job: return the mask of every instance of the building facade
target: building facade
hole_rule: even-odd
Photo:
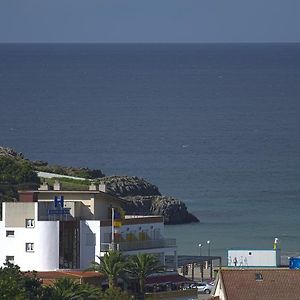
[[[20,202],[7,202],[2,204],[2,215],[0,223],[0,234],[2,243],[0,249],[0,266],[7,260],[20,266],[21,270],[52,271],[62,269],[79,269],[83,270],[89,267],[92,261],[99,261],[98,256],[102,256],[110,249],[119,249],[125,255],[130,255],[142,252],[152,253],[158,256],[163,264],[165,260],[165,255],[173,255],[177,257],[175,239],[165,239],[163,220],[162,216],[123,216],[117,226],[111,211],[120,209],[123,200],[104,192],[104,187],[100,185],[100,190],[91,185],[89,191],[68,191],[62,190],[60,185],[55,185],[53,191],[44,183],[38,191],[19,191]],[[174,263],[174,269],[178,266]]]

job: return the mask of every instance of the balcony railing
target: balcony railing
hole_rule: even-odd
[[[138,250],[146,249],[165,248],[172,248],[176,247],[176,239],[159,239],[155,240],[141,240],[127,241],[123,241],[115,242],[115,248],[121,251],[125,251]],[[101,251],[105,252],[112,249],[112,245],[109,243],[102,243],[101,246]]]

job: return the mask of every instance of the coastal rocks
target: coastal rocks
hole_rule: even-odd
[[[106,191],[125,200],[123,208],[127,214],[148,215],[163,215],[165,224],[179,224],[195,222],[199,222],[199,220],[193,215],[189,213],[184,202],[172,197],[162,196],[157,186],[154,185],[141,178],[125,176],[112,176],[108,177],[100,178],[99,182],[106,185]]]
[[[114,195],[119,197],[136,196],[146,196],[161,195],[157,186],[154,185],[141,178],[135,177],[137,176],[132,177],[128,176],[110,176],[108,177],[100,178],[99,183],[107,185],[106,186],[107,191]]]
[[[100,169],[93,169],[77,167],[68,167],[57,165],[50,165],[46,162],[41,160],[31,161],[25,158],[23,154],[16,151],[14,149],[0,146],[0,156],[10,158],[17,160],[24,160],[28,161],[35,170],[38,171],[53,173],[70,176],[81,177],[89,179],[93,179],[100,178],[105,176]]]
[[[105,177],[101,170],[97,169],[67,167],[56,165],[50,165],[44,161],[32,161],[25,159],[22,153],[19,153],[12,149],[3,147],[0,146],[0,156],[8,157],[20,161],[24,160],[29,163],[34,170],[70,176],[80,177],[90,179],[98,184],[105,184],[107,192],[111,194],[124,199],[124,209],[128,214],[149,215],[162,215],[166,224],[178,224],[194,222],[200,222],[197,218],[188,212],[186,205],[181,201],[172,197],[162,196],[157,186],[148,182],[142,178],[126,176],[109,176]],[[11,201],[16,196],[11,193],[6,192],[7,197],[6,198]],[[83,186],[86,184],[86,189],[88,189],[89,180]],[[2,194],[1,198],[5,198]]]
[[[11,158],[20,159],[24,159],[24,155],[21,153],[16,152],[14,149],[0,146],[0,156],[8,157]]]
[[[179,224],[195,222],[199,222],[198,218],[188,212],[186,205],[181,201],[177,199],[172,197],[162,196],[145,196],[143,197],[139,196],[134,197],[129,197],[123,198],[126,200],[126,204],[124,204],[124,209],[127,214],[136,214],[141,215],[145,214],[158,215],[163,215],[165,224]]]

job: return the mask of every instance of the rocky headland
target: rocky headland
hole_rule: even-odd
[[[141,178],[125,176],[110,176],[99,179],[99,182],[105,184],[108,192],[127,201],[123,208],[127,214],[146,215],[160,215],[164,216],[165,224],[179,224],[195,222],[200,222],[195,216],[188,212],[187,208],[184,202],[173,197],[163,196],[159,191],[158,187]]]
[[[81,177],[86,179],[105,184],[107,192],[111,194],[125,199],[123,208],[127,214],[150,215],[160,215],[164,216],[165,224],[180,224],[200,221],[195,216],[188,212],[187,208],[184,202],[173,197],[165,196],[161,194],[157,186],[148,182],[142,178],[126,176],[105,176],[101,170],[97,169],[66,167],[58,165],[50,165],[46,162],[42,161],[31,161],[25,158],[23,154],[10,148],[0,147],[0,158],[4,157],[13,159],[17,161],[25,161],[29,163],[35,171],[40,171],[59,174],[61,175]]]

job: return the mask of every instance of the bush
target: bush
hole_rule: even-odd
[[[39,179],[36,173],[33,169],[30,163],[24,160],[16,160],[12,158],[4,157],[0,157],[0,183],[9,184],[13,184],[13,185],[25,183],[39,183]]]

